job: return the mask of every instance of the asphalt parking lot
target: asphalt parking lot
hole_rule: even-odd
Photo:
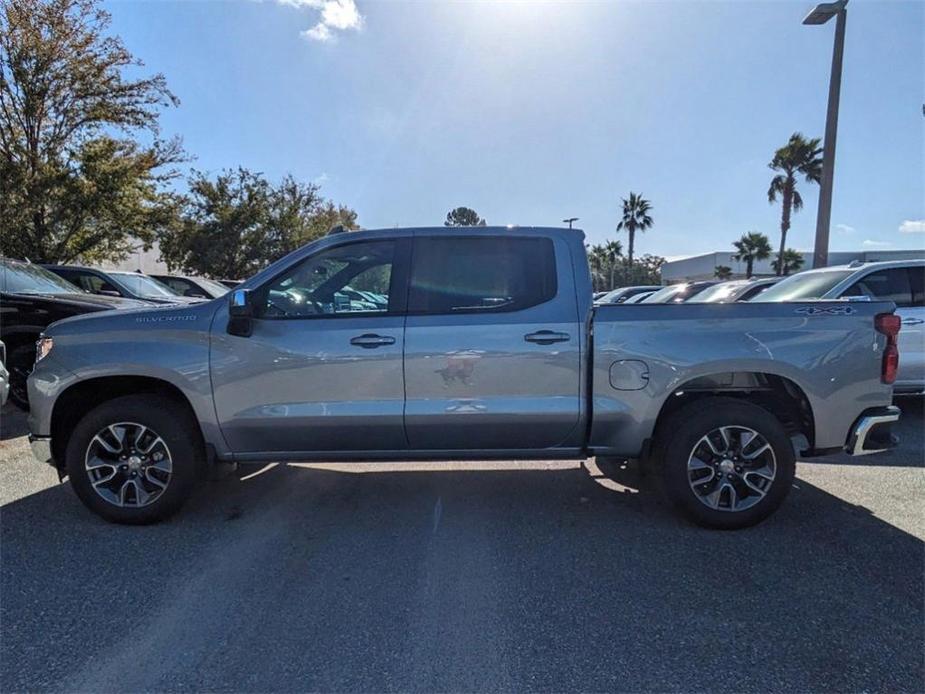
[[[791,497],[773,518],[752,530],[724,533],[701,530],[677,518],[633,467],[562,463],[373,464],[252,467],[212,480],[178,518],[156,527],[118,527],[88,513],[52,470],[30,459],[22,415],[6,407],[0,423],[2,691],[301,691],[462,690],[775,691],[924,691],[925,487],[922,402],[903,400],[902,448],[890,454],[855,460],[842,455],[800,464]]]

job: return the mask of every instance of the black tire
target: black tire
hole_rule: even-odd
[[[795,475],[795,459],[790,438],[778,419],[765,409],[742,400],[725,397],[712,397],[691,403],[670,416],[659,428],[657,454],[662,489],[675,507],[696,524],[714,529],[739,529],[754,525],[765,519],[779,507],[789,492]],[[743,429],[749,429],[763,437],[774,457],[766,451],[760,458],[761,462],[742,461]],[[734,451],[738,437],[740,453],[737,458],[743,465],[742,469],[726,457],[734,453],[715,455],[712,447],[695,449],[699,445],[710,445],[702,441],[712,431],[720,449],[724,437],[716,438],[715,433],[722,427],[732,427],[726,432],[733,443],[726,448]],[[690,471],[688,466],[690,458],[697,458],[691,465],[698,466],[704,452],[714,456],[703,469],[704,477],[700,477],[700,471]],[[748,468],[767,470],[766,461],[771,461],[776,469],[772,480],[768,481]],[[755,439],[756,449],[750,444],[745,446],[748,454],[762,446],[760,439]],[[746,475],[750,485],[763,486],[763,496],[745,481]],[[732,504],[742,504],[742,510],[732,510]],[[718,500],[719,507],[711,507],[711,500]],[[718,490],[722,486],[732,486],[732,490]],[[724,475],[721,468],[724,462],[728,474]]]
[[[33,368],[36,354],[34,344],[26,344],[13,349],[9,355],[7,367],[9,374],[10,389],[9,394],[9,399],[22,410],[29,411],[27,384],[27,379]]]
[[[154,394],[142,394],[119,397],[101,404],[84,416],[74,429],[66,448],[66,469],[73,489],[85,506],[108,521],[123,524],[139,525],[159,522],[168,518],[180,509],[202,478],[206,466],[201,435],[185,406],[170,398]],[[127,422],[136,423],[156,433],[166,446],[172,467],[166,486],[152,502],[142,506],[119,506],[107,500],[95,490],[85,463],[88,449],[97,434],[111,425]]]

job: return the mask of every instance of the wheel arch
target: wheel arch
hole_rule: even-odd
[[[712,373],[695,377],[675,387],[662,404],[656,419],[653,436],[656,440],[660,434],[660,429],[673,413],[695,401],[717,396],[739,398],[763,408],[777,419],[791,437],[803,437],[806,441],[805,450],[812,450],[815,445],[815,421],[811,402],[803,389],[793,380],[783,375],[762,371],[735,370]]]
[[[165,380],[149,376],[126,375],[124,376],[100,376],[79,381],[66,388],[55,400],[52,411],[50,429],[52,445],[52,455],[57,467],[63,468],[67,443],[76,425],[85,414],[99,405],[116,398],[127,395],[156,394],[170,399],[183,409],[183,415],[193,422],[200,437],[200,443],[205,446],[205,439],[200,422],[190,401],[180,388]]]

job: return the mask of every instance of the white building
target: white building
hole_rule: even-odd
[[[137,244],[134,252],[121,262],[108,262],[100,263],[99,267],[106,270],[137,271],[147,274],[169,274],[166,263],[161,260],[161,253],[158,244],[155,240],[150,250],[145,251],[141,243]]]
[[[746,263],[734,259],[735,251],[719,251],[666,262],[661,269],[662,284],[671,284],[686,281],[715,279],[715,268],[722,265],[732,268],[734,278],[744,278],[746,274]],[[916,259],[925,257],[925,250],[877,250],[875,251],[830,251],[828,265],[846,264],[856,260],[866,261]],[[754,262],[753,273],[757,276],[775,276],[771,263],[778,253],[774,252],[768,260]],[[801,269],[811,269],[813,252],[802,252],[804,263]]]

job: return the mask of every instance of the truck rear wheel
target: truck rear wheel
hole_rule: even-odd
[[[789,437],[778,419],[761,407],[734,398],[714,397],[693,403],[674,413],[660,428],[661,478],[663,489],[672,503],[690,519],[702,526],[721,529],[739,529],[761,522],[778,508],[790,490],[795,474],[795,458]]]
[[[164,520],[179,510],[199,481],[204,465],[200,433],[182,408],[172,399],[160,395],[146,394],[120,397],[99,405],[82,418],[74,429],[66,448],[66,469],[74,491],[88,508],[109,521],[124,524],[147,524]]]

